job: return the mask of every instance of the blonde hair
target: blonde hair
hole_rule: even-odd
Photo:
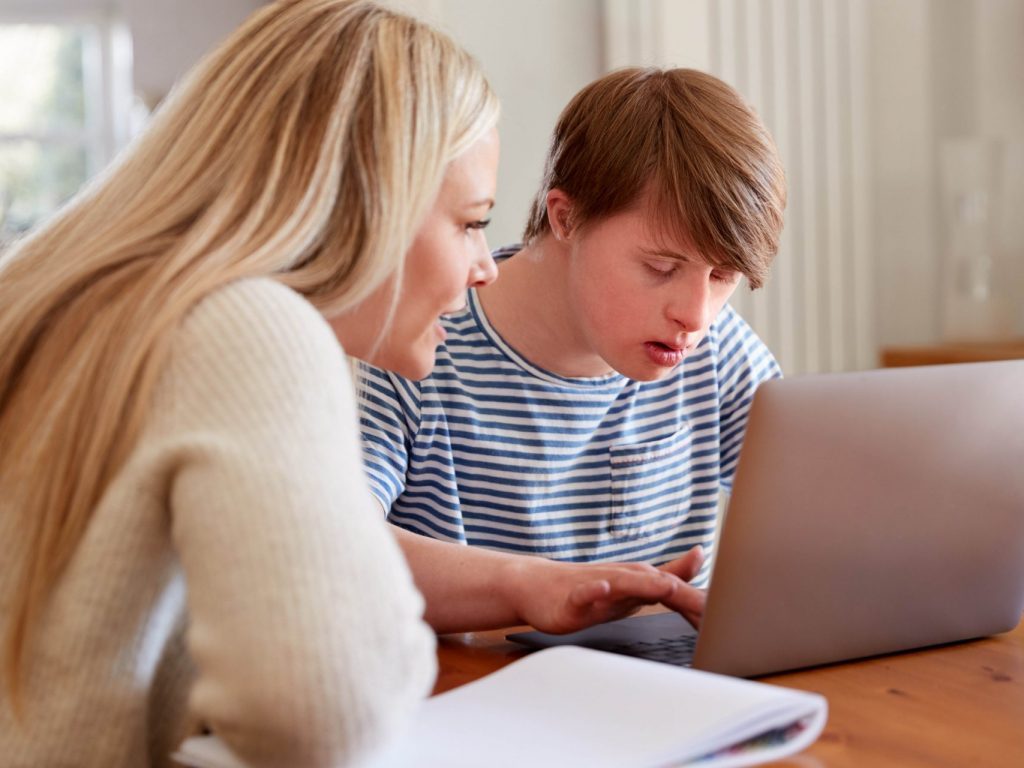
[[[532,206],[523,239],[529,243],[548,233],[547,195],[553,188],[565,192],[571,200],[571,227],[579,227],[630,208],[648,194],[659,228],[694,246],[711,264],[743,273],[753,289],[762,285],[778,247],[786,198],[785,178],[773,140],[755,113],[730,86],[710,75],[691,69],[626,68],[609,74],[584,87],[563,110],[552,137],[541,186]]]
[[[361,0],[281,0],[254,15],[195,69],[157,114],[149,128],[114,166],[53,218],[0,259],[0,514],[17,515],[25,537],[24,556],[21,581],[7,618],[4,667],[13,700],[18,701],[19,670],[34,620],[82,537],[93,510],[137,438],[174,329],[201,298],[236,278],[270,275],[308,298],[325,316],[345,311],[401,270],[404,256],[437,194],[447,164],[497,123],[497,101],[474,61],[447,37],[408,17]]]

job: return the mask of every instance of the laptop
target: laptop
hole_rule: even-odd
[[[574,643],[745,678],[981,637],[1014,629],[1024,612],[1024,360],[812,375],[766,382],[756,391],[729,503],[719,532],[705,614],[699,634],[675,612],[635,616],[565,635],[530,632],[510,634],[508,639],[535,647]]]

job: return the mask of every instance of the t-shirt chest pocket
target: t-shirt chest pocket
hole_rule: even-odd
[[[685,424],[676,433],[656,441],[615,446],[609,450],[611,485],[611,515],[608,532],[616,538],[627,539],[637,538],[648,534],[655,529],[675,525],[688,514],[692,495],[691,463],[692,447],[692,430]]]

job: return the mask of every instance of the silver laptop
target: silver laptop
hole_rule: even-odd
[[[562,636],[533,632],[510,634],[509,639],[535,646],[579,644],[747,677],[976,638],[1014,629],[1024,612],[1024,360],[816,375],[768,382],[757,389],[728,508],[719,537],[705,615],[699,635],[675,613],[633,617]]]

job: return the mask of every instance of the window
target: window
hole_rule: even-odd
[[[59,19],[10,20],[0,17],[0,244],[25,231],[62,205],[128,141],[132,121],[131,77],[131,42],[125,27],[114,22]]]

